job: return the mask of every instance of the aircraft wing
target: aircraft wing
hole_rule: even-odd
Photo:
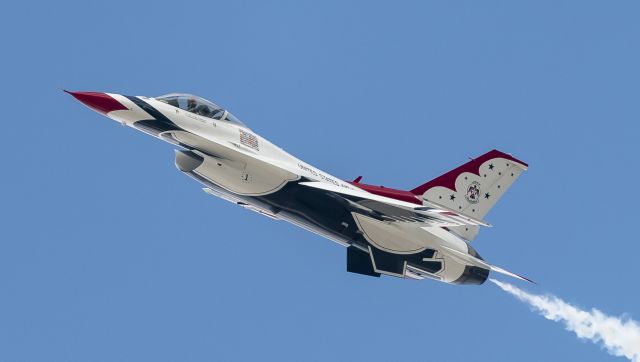
[[[426,226],[440,226],[440,227],[469,225],[476,226],[492,226],[481,220],[478,220],[434,204],[419,205],[370,193],[364,190],[344,188],[333,184],[322,182],[312,181],[314,182],[300,182],[300,184],[309,187],[336,193],[346,199],[356,203],[362,207],[370,209],[387,218],[395,221],[416,222],[420,222],[426,224]]]

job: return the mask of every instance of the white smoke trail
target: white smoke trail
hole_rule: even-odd
[[[589,340],[594,343],[600,342],[610,355],[623,356],[635,362],[640,362],[640,325],[635,320],[609,316],[596,309],[589,311],[582,310],[554,296],[545,296],[530,294],[510,284],[492,279],[489,280],[518,299],[528,304],[547,319],[564,323],[567,330],[572,331],[580,338]]]

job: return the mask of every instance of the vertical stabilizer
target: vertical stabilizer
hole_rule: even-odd
[[[512,184],[528,167],[526,163],[498,150],[492,150],[410,191],[425,201],[437,204],[477,219],[482,219],[496,203]],[[472,240],[478,232],[478,227],[463,227],[451,227],[451,231],[468,240]]]

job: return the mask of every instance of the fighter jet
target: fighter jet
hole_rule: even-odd
[[[204,186],[204,192],[275,220],[283,220],[324,237],[346,247],[346,268],[348,272],[377,277],[384,275],[416,279],[431,279],[454,284],[482,284],[493,271],[524,280],[530,280],[487,263],[471,245],[481,227],[491,226],[482,219],[529,165],[499,150],[492,150],[450,171],[408,191],[362,183],[361,176],[349,182],[332,175],[293,156],[256,133],[228,111],[212,102],[191,94],[174,93],[156,97],[132,96],[110,93],[66,91],[86,106],[122,124],[172,144],[176,147],[175,164],[178,169]]]

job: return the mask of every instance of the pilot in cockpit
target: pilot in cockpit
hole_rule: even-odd
[[[197,103],[195,99],[196,98],[189,98],[187,101],[187,106],[186,110],[190,112],[194,112],[195,108],[196,110]]]
[[[193,95],[187,94],[174,93],[156,97],[157,100],[189,112],[195,114],[217,120],[223,120],[232,123],[244,126],[244,124],[230,113],[225,110],[214,103]]]
[[[201,102],[199,102],[195,99],[194,98],[190,98],[187,103],[187,111],[206,117],[211,117],[212,110],[211,110],[209,106]]]

